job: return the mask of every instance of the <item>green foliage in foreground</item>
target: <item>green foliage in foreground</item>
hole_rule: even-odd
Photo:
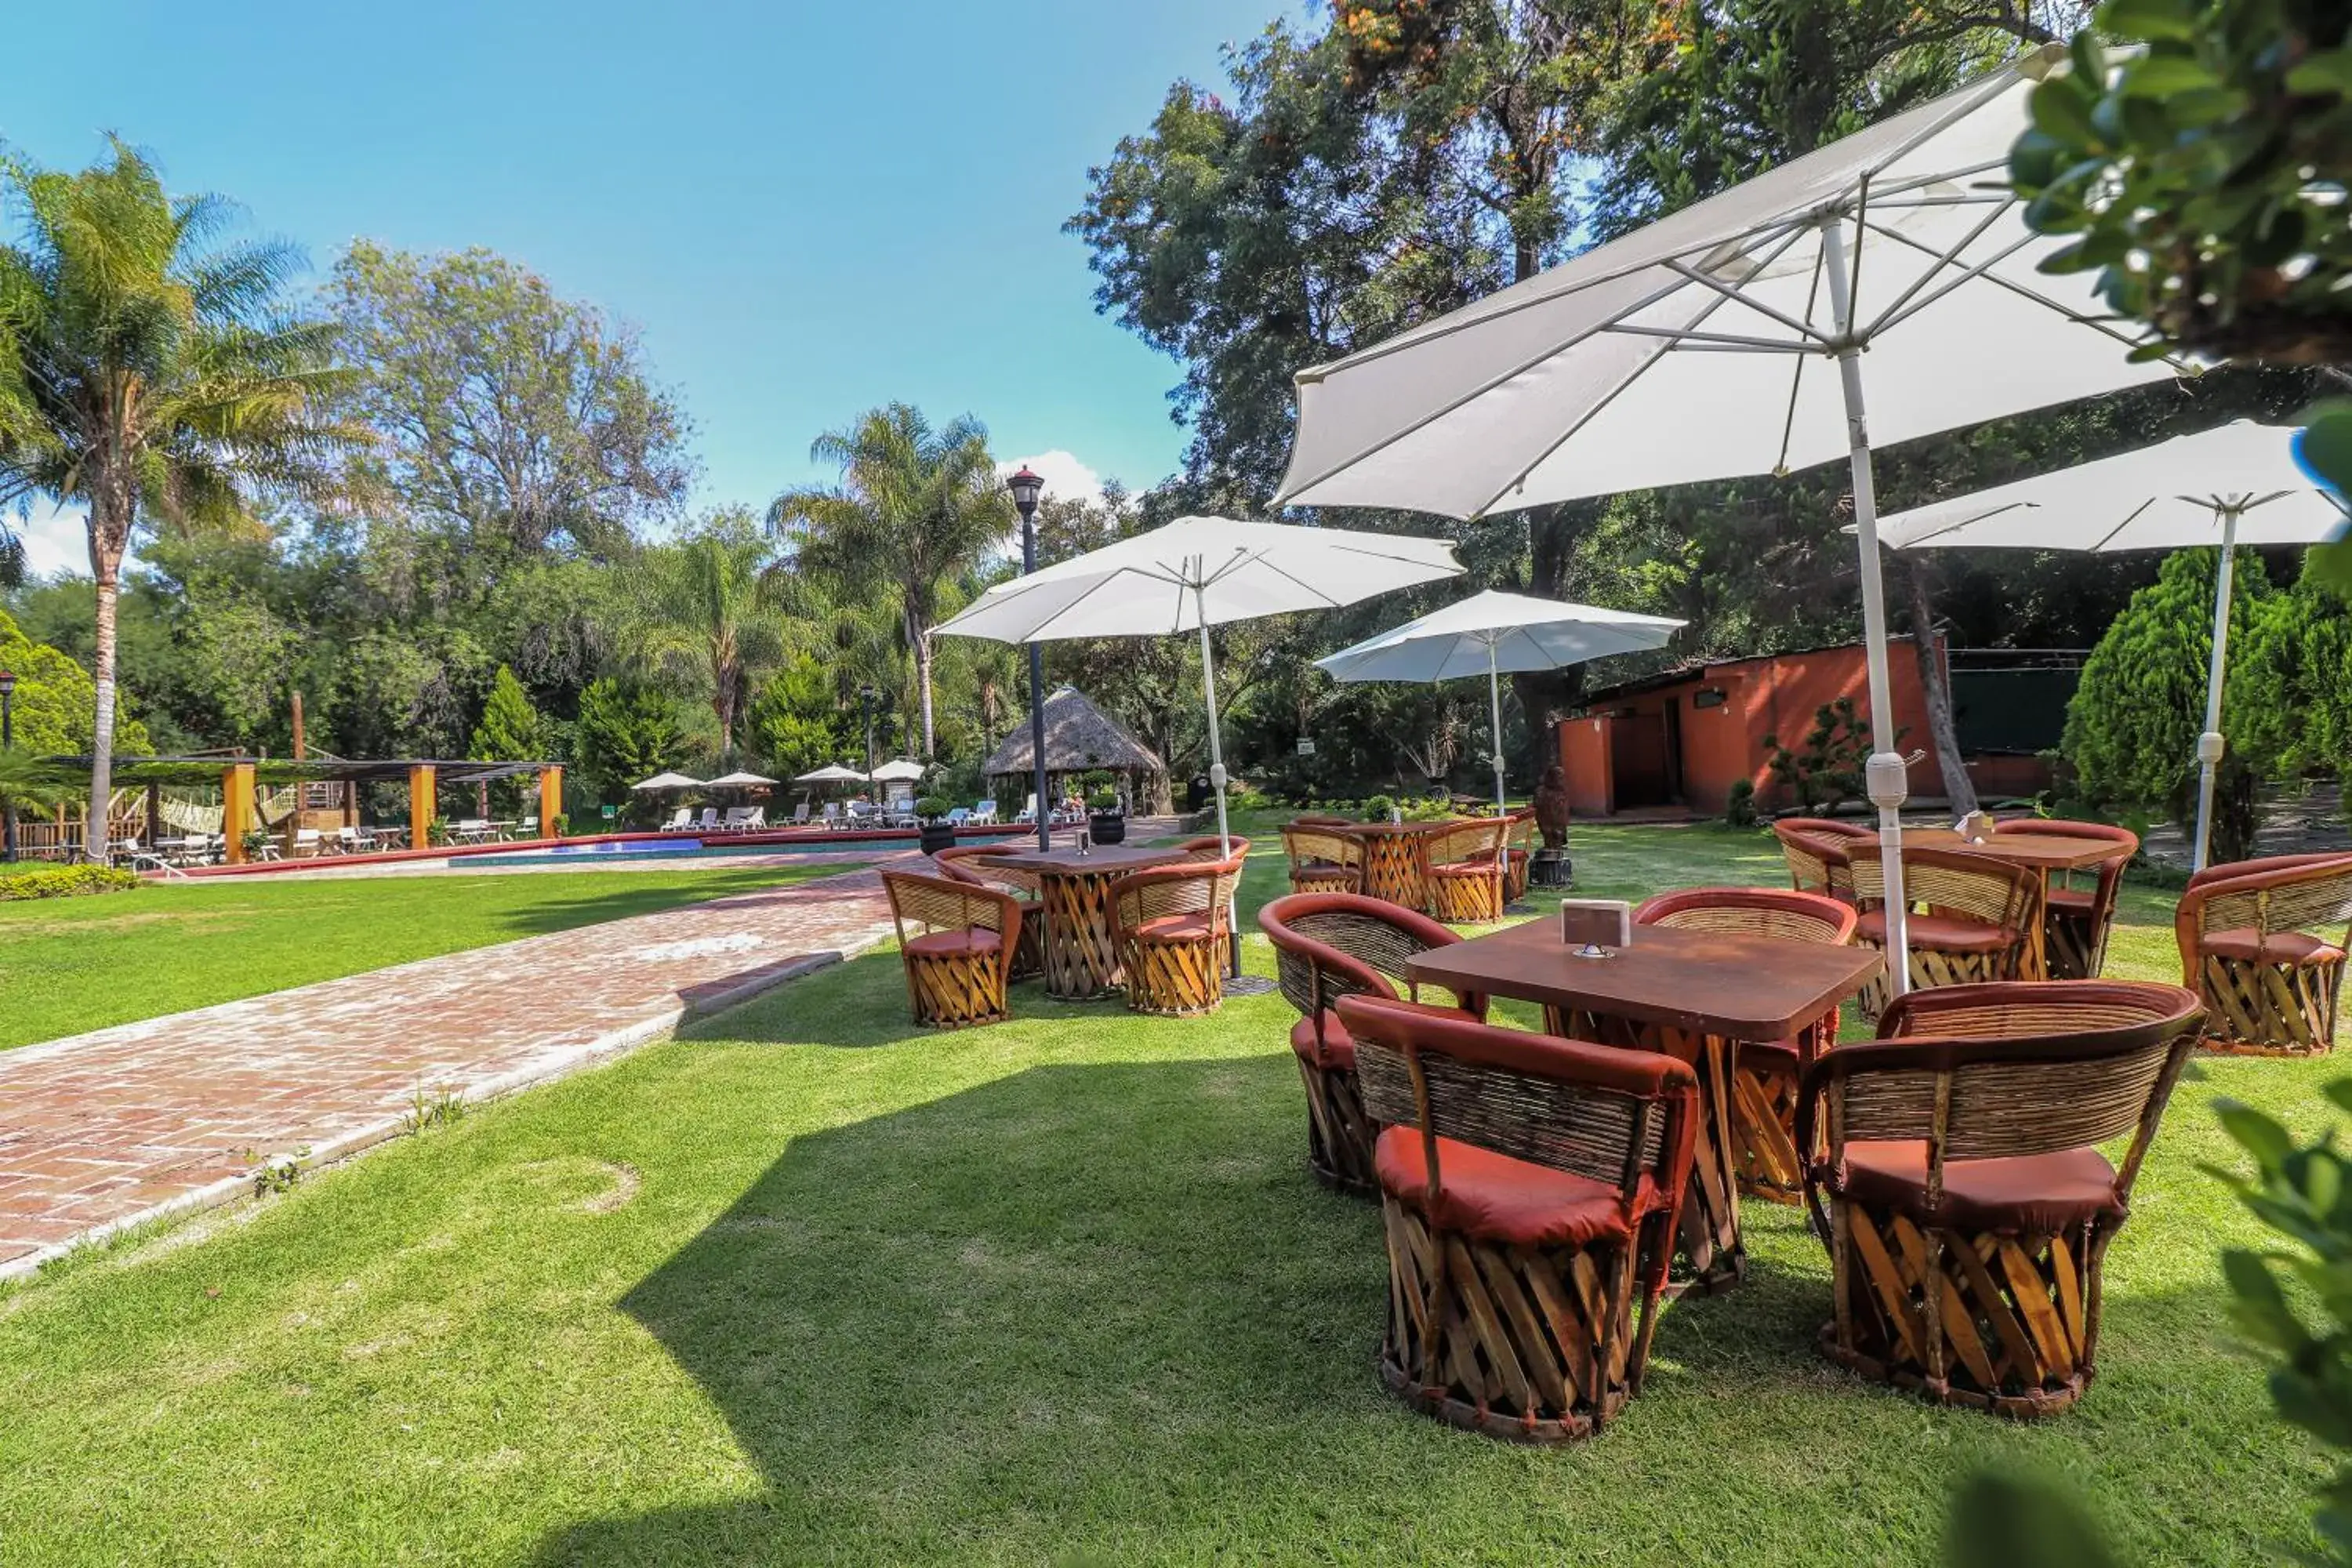
[[[94,865],[50,866],[25,866],[21,864],[14,866],[0,865],[0,902],[52,899],[132,889],[141,886],[141,878],[131,870]]]
[[[0,908],[0,1049],[446,953],[615,919],[843,870],[835,865],[467,874],[376,878],[248,878],[152,885],[129,904],[105,900]]]
[[[1202,1021],[1140,1020],[1113,1005],[1058,1007],[1022,986],[1011,1025],[938,1035],[909,1027],[898,962],[886,952],[824,973],[609,1069],[486,1108],[212,1225],[211,1238],[70,1264],[0,1308],[0,1521],[12,1565],[109,1562],[824,1563],[1276,1562],[1893,1563],[1929,1562],[1962,1478],[1986,1469],[2046,1478],[2086,1500],[2118,1563],[2251,1563],[2314,1545],[2305,1503],[2326,1462],[2272,1413],[2260,1369],[2234,1348],[2217,1254],[2264,1234],[2201,1163],[2247,1169],[2210,1111],[2217,1092],[2262,1106],[2302,1139],[2316,1134],[2325,1064],[2218,1060],[2180,1091],[2109,1260],[2100,1381],[2077,1410],[2037,1426],[1934,1409],[1831,1370],[1810,1348],[1829,1305],[1826,1258],[1794,1210],[1750,1205],[1751,1283],[1667,1310],[1645,1394],[1601,1440],[1568,1451],[1538,1451],[1453,1433],[1392,1403],[1373,1371],[1386,1278],[1376,1210],[1318,1189],[1304,1173],[1305,1120],[1278,995],[1237,998]],[[1769,837],[1726,829],[1577,829],[1580,892],[1632,897],[1671,883],[1779,877]],[[2119,973],[2163,976],[2173,963],[2160,900],[2134,889],[2115,948]],[[1244,904],[1279,887],[1278,853],[1254,854]]]

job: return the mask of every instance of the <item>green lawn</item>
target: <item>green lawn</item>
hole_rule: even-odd
[[[152,883],[130,893],[0,904],[0,1049],[515,939],[577,927],[847,869],[844,864],[719,868],[702,868],[359,878],[258,877]]]
[[[2209,1102],[2228,1092],[2315,1131],[2326,1064],[2217,1060],[2179,1094],[2109,1265],[2100,1380],[2076,1411],[2035,1427],[1928,1407],[1830,1369],[1810,1349],[1829,1304],[1826,1258],[1793,1211],[1750,1204],[1751,1283],[1667,1310],[1646,1392],[1601,1439],[1568,1450],[1528,1450],[1450,1431],[1392,1403],[1373,1373],[1385,1279],[1376,1209],[1319,1190],[1304,1173],[1304,1110],[1277,994],[1234,999],[1214,1018],[1165,1022],[1017,993],[1014,1023],[942,1036],[910,1029],[896,957],[885,952],[826,971],[617,1065],[472,1114],[193,1232],[77,1263],[0,1302],[0,1562],[47,1563],[1930,1563],[1950,1487],[1976,1467],[2010,1466],[2080,1488],[2132,1563],[2245,1563],[2313,1543],[2303,1520],[2323,1458],[2271,1416],[2259,1369],[2231,1349],[2215,1251],[2260,1237],[2199,1163],[2232,1162]],[[1675,881],[1779,876],[1769,840],[1707,828],[1580,828],[1580,891],[1631,894]],[[2158,901],[2134,897],[2116,969],[2170,973]],[[1262,897],[1277,877],[1265,840],[1250,884]]]

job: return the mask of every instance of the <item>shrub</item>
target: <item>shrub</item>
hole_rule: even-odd
[[[122,891],[141,886],[139,875],[127,869],[94,865],[43,866],[22,869],[0,868],[0,901],[15,901]]]
[[[945,817],[952,808],[950,803],[947,798],[937,795],[926,795],[914,802],[914,809],[919,817],[935,821]]]
[[[1813,725],[1796,750],[1781,745],[1777,735],[1765,735],[1763,742],[1769,752],[1769,765],[1774,779],[1793,795],[1804,816],[1829,815],[1848,799],[1861,798],[1864,793],[1864,764],[1872,748],[1867,724],[1861,721],[1853,699],[1843,697],[1816,710]]]
[[[1115,813],[1118,807],[1118,795],[1114,787],[1100,787],[1092,791],[1087,798],[1087,804],[1093,812],[1106,814]]]
[[[1755,787],[1752,780],[1743,777],[1735,781],[1728,791],[1725,816],[1727,824],[1735,827],[1747,827],[1754,826],[1759,818],[1755,800]]]
[[[1370,796],[1362,803],[1362,814],[1365,821],[1377,823],[1388,821],[1398,807],[1392,796],[1383,794]]]

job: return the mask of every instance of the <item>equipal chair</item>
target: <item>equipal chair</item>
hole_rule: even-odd
[[[911,872],[886,871],[880,873],[898,928],[912,1012],[917,1022],[943,1028],[1001,1021],[1010,1016],[1007,991],[1013,953],[1024,923],[1019,900],[976,883]]]
[[[1276,950],[1279,987],[1302,1016],[1289,1036],[1308,1100],[1309,1171],[1333,1189],[1369,1195],[1375,1190],[1372,1163],[1374,1127],[1364,1112],[1357,1082],[1354,1043],[1332,1009],[1342,995],[1363,994],[1475,1023],[1486,1019],[1486,999],[1476,995],[1457,997],[1454,1005],[1424,1004],[1405,966],[1411,956],[1465,940],[1433,920],[1386,901],[1351,893],[1298,893],[1272,900],[1260,910],[1257,923]]]
[[[1850,841],[1869,837],[1868,830],[1832,819],[1786,816],[1774,821],[1770,826],[1785,857],[1795,890],[1821,893],[1847,901],[1853,900]]]
[[[2235,1054],[2314,1055],[2332,1048],[2352,925],[2352,855],[2337,853],[2276,857],[2213,866],[2192,878],[2177,908],[2175,925],[2185,984],[2196,987],[2207,1008],[2205,1047]]]
[[[1509,823],[1505,849],[1503,898],[1507,906],[1523,900],[1528,886],[1532,856],[1538,843],[1538,826],[1532,808],[1514,813],[1507,819]]]
[[[1292,893],[1360,893],[1363,879],[1362,843],[1352,835],[1326,826],[1306,825],[1300,818],[1281,829],[1288,868]]]
[[[1738,1189],[1742,1194],[1792,1205],[1802,1201],[1803,1163],[1796,1137],[1799,1085],[1803,1069],[1836,1045],[1840,1016],[1835,1008],[1791,1038],[1771,1042],[1741,1042],[1727,1105]],[[1750,887],[1683,889],[1654,897],[1633,911],[1634,923],[1843,945],[1852,941],[1859,916],[1853,906],[1819,893]]]
[[[1981,982],[2044,978],[2026,973],[2032,935],[2042,917],[2042,878],[2033,870],[1968,850],[1906,847],[1902,855],[1905,896],[1914,910],[1907,918],[1908,975],[1913,987],[1921,989]],[[1857,943],[1885,948],[1885,890],[1880,857],[1874,852],[1854,857],[1850,863],[1854,895],[1863,911],[1854,932]],[[1876,1018],[1885,1006],[1892,987],[1881,975],[1858,998],[1864,1016]]]
[[[1834,1316],[1820,1333],[1823,1353],[1861,1376],[1915,1390],[1929,1400],[2026,1417],[2055,1413],[2076,1401],[2095,1376],[2105,1250],[2126,1216],[2129,1194],[2204,1012],[2185,988],[2141,982],[2063,981],[1956,986],[1907,994],[1887,1007],[1876,1042],[1842,1047],[1817,1060],[1805,1075],[1799,1145],[1810,1151],[1806,1195],[1832,1260]],[[2129,1135],[2121,1168],[2111,1165],[2096,1146]]]
[[[1692,1068],[1664,1054],[1624,1050],[1439,1016],[1365,995],[1340,998],[1339,1019],[1354,1040],[1366,1112],[1383,1126],[1375,1151],[1390,1263],[1389,1309],[1380,1366],[1388,1388],[1422,1412],[1475,1432],[1533,1442],[1568,1441],[1597,1432],[1640,1391],[1695,1145],[1699,1096]]]
[[[1216,862],[1230,858],[1239,861],[1246,858],[1250,848],[1250,840],[1238,835],[1229,836],[1230,851],[1223,847],[1228,840],[1222,840],[1217,835],[1208,835],[1185,840],[1175,847],[1189,859],[1197,862]]]
[[[1043,949],[1045,920],[1041,905],[1041,879],[1036,872],[1003,864],[1003,858],[1021,852],[1022,846],[1000,843],[950,847],[932,856],[940,875],[953,880],[989,888],[1017,900],[1024,914],[1013,953],[1010,979],[1017,984],[1044,973]]]
[[[1506,840],[1511,825],[1507,818],[1472,819],[1438,827],[1418,836],[1415,842],[1429,894],[1431,911],[1439,921],[1453,924],[1481,924],[1497,921],[1503,915]]]
[[[2139,837],[2127,828],[2093,822],[2024,817],[1996,824],[1995,837],[2038,836],[2101,839],[2116,845],[2116,855],[2097,864],[2095,885],[2088,889],[2056,884],[2047,888],[2043,922],[2046,964],[2051,979],[2096,978],[2103,968],[2121,876],[2139,847]]]
[[[1112,880],[1108,889],[1114,943],[1124,975],[1128,1005],[1134,1011],[1162,1016],[1191,1016],[1215,1010],[1223,999],[1223,974],[1233,940],[1232,908],[1244,864],[1238,851],[1231,859],[1154,866]]]

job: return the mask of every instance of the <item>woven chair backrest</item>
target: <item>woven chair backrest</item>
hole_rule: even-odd
[[[1486,862],[1498,863],[1512,824],[1507,818],[1472,819],[1431,830],[1421,838],[1428,864],[1434,866]]]
[[[1675,1058],[1428,1016],[1352,997],[1340,1005],[1341,1018],[1355,1044],[1358,1080],[1366,1114],[1377,1123],[1402,1127],[1608,1184],[1631,1195],[1644,1173],[1663,1183],[1678,1183],[1688,1157],[1696,1105],[1696,1080],[1690,1068]]]
[[[1004,897],[977,884],[915,873],[884,871],[881,876],[895,918],[902,929],[911,922],[930,931],[983,929],[1003,932],[1006,924]]]
[[[2280,932],[2310,931],[2352,921],[2352,855],[2337,859],[2310,862],[2266,871],[2255,861],[2242,879],[2231,878],[2203,901],[2201,925],[2207,931],[2252,928],[2264,936]]]
[[[1853,908],[1816,893],[1764,888],[1727,887],[1682,889],[1654,897],[1634,911],[1635,923],[1700,931],[1748,935],[1841,945],[1851,939],[1857,917]]]
[[[1286,854],[1294,872],[1311,862],[1359,868],[1363,860],[1361,841],[1352,835],[1311,826],[1303,828],[1295,823],[1281,829]]]
[[[1965,850],[1907,848],[1903,853],[1904,892],[1908,905],[1928,905],[1941,914],[1963,916],[2011,931],[2023,931],[2037,897],[2038,879],[2030,869]],[[1872,854],[1852,860],[1854,896],[1863,903],[1884,903],[1885,893],[1882,861]]]
[[[1228,910],[1239,880],[1241,862],[1237,859],[1222,862],[1205,862],[1157,868],[1119,879],[1111,889],[1121,923],[1130,929],[1145,922],[1171,916],[1208,914],[1213,932],[1226,931]]]
[[[955,879],[1010,890],[1024,896],[1035,896],[1040,887],[1039,874],[1032,870],[1003,865],[1001,858],[1022,851],[1011,846],[953,847],[933,857],[943,874]]]
[[[1811,818],[1775,822],[1771,828],[1780,844],[1796,889],[1852,892],[1852,876],[1847,852],[1839,838],[1811,830],[1805,825]]]
[[[2061,982],[2011,986],[1987,984],[1951,988],[1965,994],[1950,1006],[1924,1007],[1897,1017],[1895,1026],[1937,1031],[1931,1037],[1908,1037],[1840,1048],[1822,1059],[1808,1078],[1808,1094],[1822,1084],[1836,1099],[1830,1131],[1833,1142],[1927,1140],[1944,1160],[2027,1156],[2092,1146],[2147,1128],[2203,1015],[2195,996],[2177,986],[2122,982]],[[1987,1026],[2002,989],[2022,994],[2011,1003],[2011,1017],[2042,1031],[2033,1035],[1962,1036],[1965,1029]]]
[[[1425,941],[1382,912],[1391,907],[1369,898],[1347,900],[1350,907],[1331,907],[1339,900],[1324,898],[1308,900],[1276,900],[1259,915],[1261,925],[1276,948],[1278,983],[1286,999],[1306,1015],[1334,1005],[1340,995],[1359,994],[1401,995],[1410,984],[1405,963],[1413,955],[1441,944]],[[1384,993],[1365,983],[1357,964],[1389,983]],[[1352,964],[1333,962],[1334,957],[1352,961]],[[1286,906],[1302,912],[1286,913]]]
[[[1225,839],[1211,835],[1189,839],[1176,847],[1190,860],[1213,863],[1231,858],[1237,859],[1247,856],[1251,841],[1237,835]]]

